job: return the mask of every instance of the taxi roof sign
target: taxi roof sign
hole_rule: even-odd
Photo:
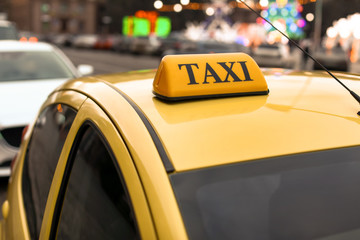
[[[180,55],[168,55],[163,58],[157,71],[153,84],[153,93],[158,97],[162,99],[172,101],[199,98],[208,98],[243,95],[267,95],[269,91],[265,78],[259,67],[253,59],[248,55],[244,53],[227,53],[225,54],[202,54]]]

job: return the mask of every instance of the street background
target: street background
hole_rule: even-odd
[[[154,69],[158,67],[161,60],[161,56],[141,55],[136,55],[125,53],[119,53],[111,51],[95,51],[87,49],[61,48],[65,54],[73,61],[75,65],[84,64],[88,64],[94,66],[94,74],[101,74],[121,72],[146,69]],[[294,49],[290,56],[290,57],[294,63],[294,70],[303,70],[305,64],[302,58],[302,52],[298,49]],[[356,73],[360,73],[360,62],[350,63],[349,72]]]
[[[56,45],[66,54],[75,65],[88,64],[94,67],[94,75],[157,68],[163,56],[167,54],[224,52],[247,52],[254,57],[261,67],[287,67],[297,70],[312,70],[302,53],[256,15],[236,1],[214,0],[140,0],[136,1],[122,0],[93,0],[89,1],[77,0],[49,0],[45,1],[35,0],[0,0],[0,20],[8,20],[16,23],[21,39],[28,41],[32,38]],[[332,70],[340,70],[360,74],[360,0],[247,0],[260,15],[268,19],[318,59]],[[4,202],[8,178],[0,178],[0,203]],[[208,47],[202,48],[206,43]]]

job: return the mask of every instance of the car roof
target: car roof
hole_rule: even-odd
[[[1,40],[0,48],[0,52],[27,51],[53,51],[54,47],[51,45],[47,43],[43,42],[24,42],[13,40]]]
[[[14,22],[9,21],[5,20],[0,20],[0,27],[10,27],[15,26]]]
[[[127,96],[140,110],[146,117],[157,133],[167,153],[175,171],[182,171],[271,157],[291,154],[360,145],[360,120],[357,113],[360,109],[358,104],[340,84],[322,72],[302,72],[279,69],[264,69],[264,74],[270,91],[269,95],[236,97],[168,102],[156,98],[152,92],[155,70],[98,76],[92,80],[108,82],[113,88]],[[341,73],[336,75],[352,89],[360,89],[360,76]],[[99,93],[97,101],[100,103],[109,96]],[[71,84],[75,87],[80,84]]]

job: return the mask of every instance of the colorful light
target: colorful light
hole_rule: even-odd
[[[133,20],[133,36],[148,36],[150,33],[150,21],[147,19],[134,17]]]
[[[359,41],[360,37],[360,29],[359,28],[355,30],[353,34],[355,39],[358,39]]]
[[[272,7],[271,7],[269,11],[270,15],[274,16],[277,15],[277,9]]]
[[[281,10],[281,15],[285,17],[287,17],[289,13],[287,9],[285,8]]]
[[[306,24],[305,20],[301,18],[301,14],[298,12],[303,10],[301,5],[295,0],[269,0],[269,7],[261,12],[262,17],[267,15],[263,12],[266,11],[268,15],[267,17],[274,25],[279,27],[281,31],[285,32],[290,38],[299,39],[303,37],[304,35],[302,28],[304,28]],[[284,41],[278,36],[273,34],[268,40],[275,41],[280,41],[278,42]],[[270,33],[276,30],[264,24],[265,29]]]
[[[190,2],[190,0],[180,0],[180,3],[183,5],[188,5]]]
[[[290,31],[295,32],[297,31],[298,27],[295,23],[292,23],[290,26]]]
[[[266,8],[269,4],[269,1],[267,0],[260,0],[260,2],[259,3],[262,8]]]
[[[306,19],[308,22],[312,22],[314,19],[315,18],[313,13],[310,13],[306,14]]]
[[[157,9],[161,9],[163,6],[163,2],[159,0],[158,0],[154,2],[154,8]]]
[[[272,26],[266,22],[262,23],[264,24],[264,29],[265,27],[266,31],[270,31],[272,28]]]
[[[292,16],[294,17],[298,16],[298,13],[296,9],[293,9],[290,11]]]
[[[157,36],[161,37],[165,37],[169,35],[171,31],[171,22],[169,18],[167,17],[158,17],[156,21],[155,32]]]
[[[306,24],[306,21],[303,19],[299,19],[297,22],[297,26],[301,28],[304,28]]]
[[[285,6],[288,2],[288,0],[276,0],[277,5],[281,8]]]
[[[327,29],[326,33],[329,38],[334,38],[336,37],[338,33],[337,30],[333,27],[331,27]]]
[[[123,18],[123,24],[122,31],[123,35],[136,37],[141,36],[145,36],[154,35],[162,37],[166,37],[170,33],[171,29],[171,22],[168,17],[164,17],[158,16],[158,13],[154,11],[137,11],[134,16],[127,16]]]
[[[303,6],[299,4],[297,7],[297,11],[300,12],[304,11],[303,10]]]
[[[180,4],[175,4],[174,7],[174,11],[177,12],[181,12],[182,10],[182,5]]]
[[[260,13],[263,18],[267,18],[269,14],[268,13],[266,10],[262,10],[264,11],[260,11],[262,12]]]
[[[122,23],[123,23],[122,27],[122,31],[123,35],[130,36],[132,35],[132,28],[129,27],[133,25],[132,17],[125,16],[123,19]]]
[[[216,13],[215,12],[214,8],[210,7],[208,7],[205,12],[208,16],[212,16]]]

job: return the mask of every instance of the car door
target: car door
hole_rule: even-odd
[[[86,96],[70,91],[53,94],[43,106],[34,122],[30,124],[26,132],[23,136],[23,140],[16,158],[12,163],[12,173],[10,177],[6,196],[7,200],[3,203],[3,212],[2,233],[5,239],[38,239],[42,222],[48,195],[53,177],[65,139],[74,120],[78,110],[85,100]]]
[[[95,239],[129,239],[140,238],[155,239],[156,235],[144,192],[135,167],[125,144],[113,123],[98,105],[88,98],[78,112],[65,142],[53,180],[48,199],[42,224],[40,239],[65,239],[74,238]]]

